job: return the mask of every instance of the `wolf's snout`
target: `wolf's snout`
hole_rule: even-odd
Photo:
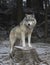
[[[30,24],[27,25],[30,26]]]

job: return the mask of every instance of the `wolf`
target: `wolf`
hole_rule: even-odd
[[[20,40],[20,42],[21,42],[23,47],[26,47],[25,40],[26,37],[28,37],[28,46],[31,47],[32,47],[31,42],[31,35],[35,26],[37,22],[35,18],[34,14],[26,14],[26,15],[20,24],[20,25],[15,27],[11,30],[9,38],[10,40],[10,53],[13,51],[14,45],[16,41],[16,45],[17,44],[16,40]]]

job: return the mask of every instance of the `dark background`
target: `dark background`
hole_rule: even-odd
[[[28,14],[34,13],[37,20],[37,24],[34,31],[32,35],[32,41],[35,41],[39,39],[41,40],[42,38],[42,41],[46,42],[50,42],[50,1],[48,0],[24,0],[26,1],[22,0],[0,0],[0,37],[1,35],[0,39],[2,37],[4,37],[4,39],[8,37],[9,35],[10,30],[17,25],[19,25],[23,18],[24,18],[25,14],[26,14],[30,13]]]

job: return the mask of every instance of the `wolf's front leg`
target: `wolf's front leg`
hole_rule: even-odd
[[[25,41],[25,34],[26,33],[22,32],[22,38],[21,36],[22,42],[22,46],[25,47],[26,46]]]
[[[28,43],[29,47],[32,47],[31,42],[31,34],[28,34]]]

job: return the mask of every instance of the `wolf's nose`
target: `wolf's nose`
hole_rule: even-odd
[[[27,25],[30,26],[30,24]]]

